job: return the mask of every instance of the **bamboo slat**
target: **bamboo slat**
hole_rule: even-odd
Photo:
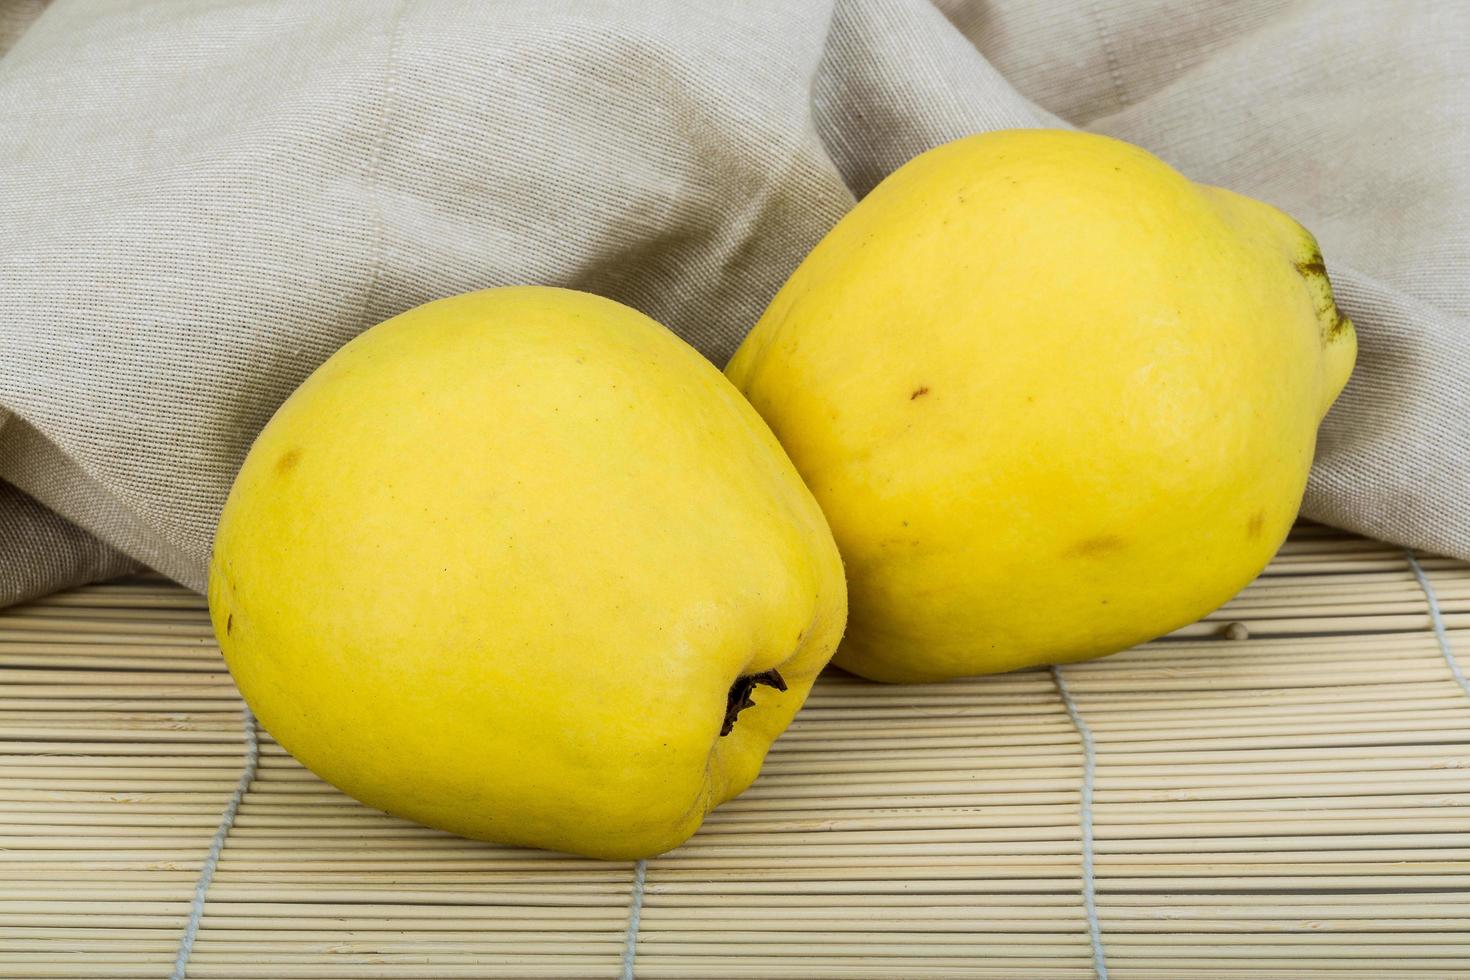
[[[633,948],[638,978],[1092,978],[1098,975],[1083,897],[1083,819],[1090,819],[1098,934],[1109,976],[1119,980],[1470,977],[1470,704],[1434,631],[1424,590],[1401,549],[1302,524],[1257,582],[1208,618],[1114,658],[1061,668],[1068,692],[1092,739],[1091,811],[1081,804],[1087,747],[1049,670],[933,685],[886,688],[834,671],[824,678],[748,793],[715,813],[692,842],[648,864]],[[241,775],[245,745],[242,707],[214,647],[203,600],[152,575],[82,588],[0,612],[0,977],[169,977],[215,829]],[[635,867],[468,842],[366,809],[318,780],[261,732],[257,770],[226,836],[186,975],[239,980],[624,976]],[[1438,600],[1450,652],[1470,669],[1470,564],[1419,555]]]

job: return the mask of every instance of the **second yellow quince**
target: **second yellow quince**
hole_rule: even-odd
[[[886,179],[819,244],[777,296],[726,370],[774,429],[826,513],[847,564],[850,622],[835,663],[864,676],[887,681],[923,681],[1097,657],[1167,632],[1219,606],[1254,577],[1277,549],[1296,516],[1312,460],[1317,425],[1346,382],[1356,353],[1353,325],[1337,311],[1318,246],[1307,230],[1273,207],[1221,189],[1193,183],[1142,149],[1103,136],[1029,129],[974,135],[923,154]]]

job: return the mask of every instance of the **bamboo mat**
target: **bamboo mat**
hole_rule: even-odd
[[[1470,977],[1470,693],[1454,675],[1450,650],[1470,669],[1470,565],[1431,557],[1418,561],[1442,611],[1442,650],[1425,589],[1402,550],[1303,525],[1259,582],[1208,620],[1111,660],[926,687],[883,687],[838,674],[824,679],[748,794],[718,811],[690,844],[641,868],[471,843],[367,810],[315,779],[260,732],[257,767],[224,839],[187,965],[189,978],[622,977],[757,978],[1091,978]],[[202,869],[247,762],[247,720],[211,638],[201,599],[154,578],[80,589],[0,614],[0,977],[169,977]],[[1084,872],[1084,827],[1094,831],[1092,889]],[[1085,770],[1093,765],[1092,799],[1084,806]],[[1085,912],[1095,894],[1096,935]]]

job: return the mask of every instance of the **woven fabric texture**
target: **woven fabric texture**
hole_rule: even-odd
[[[117,569],[120,552],[200,589],[217,514],[250,441],[285,396],[328,355],[365,327],[430,299],[494,284],[541,282],[592,290],[637,306],[722,363],[805,252],[883,175],[923,149],[976,130],[1069,124],[1137,141],[1200,181],[1221,184],[1282,206],[1318,234],[1345,308],[1361,329],[1360,370],[1325,424],[1305,512],[1326,522],[1431,551],[1470,558],[1470,296],[1464,216],[1470,213],[1470,5],[1454,2],[1121,0],[1039,5],[1018,0],[749,0],[499,0],[369,0],[340,4],[276,0],[0,1],[0,410],[0,478],[24,493],[0,492],[0,604]]]

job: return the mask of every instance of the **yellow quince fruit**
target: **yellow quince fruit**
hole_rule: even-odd
[[[255,442],[228,497],[215,540],[209,589],[211,618],[230,670],[264,727],[303,764],[353,797],[392,813],[467,836],[609,858],[653,856],[688,839],[713,807],[746,789],[837,645],[845,619],[845,588],[839,556],[821,512],[766,425],[714,366],[652,319],[607,299],[561,289],[516,286],[430,302],[370,329],[330,358],[283,404]]]
[[[1144,150],[1103,136],[1027,129],[971,136],[924,153],[891,175],[838,224],[795,271],[726,369],[770,424],[825,510],[847,565],[851,621],[834,663],[869,678],[910,683],[1091,658],[1117,651],[1195,620],[1235,594],[1266,565],[1294,521],[1312,460],[1317,426],[1350,374],[1355,354],[1354,327],[1337,311],[1317,243],[1302,226],[1270,206],[1221,189],[1194,184]]]

